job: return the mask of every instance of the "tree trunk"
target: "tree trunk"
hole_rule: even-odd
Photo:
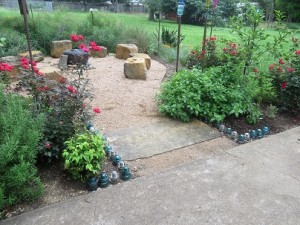
[[[150,20],[154,21],[154,17],[155,9],[154,8],[150,8],[149,11],[149,15],[148,20]]]

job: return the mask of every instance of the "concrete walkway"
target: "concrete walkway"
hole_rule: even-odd
[[[113,225],[118,224],[127,225],[139,225],[154,224],[169,225],[180,224],[184,225],[191,224],[195,225],[202,224],[222,224],[285,225],[289,224],[293,225],[300,224],[300,126],[288,131],[244,145],[239,146],[228,151],[197,160],[192,163],[180,166],[149,177],[143,177],[98,191],[91,194],[40,209],[0,222],[1,225],[23,224],[34,225],[57,225],[61,224],[76,225]]]

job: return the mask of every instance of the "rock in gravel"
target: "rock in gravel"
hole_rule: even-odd
[[[132,44],[118,44],[116,48],[116,58],[121,59],[125,59],[129,58],[129,54],[132,53],[138,53],[138,47],[136,45]]]
[[[128,56],[132,57],[141,58],[145,60],[146,68],[149,69],[150,69],[151,65],[151,59],[149,55],[148,54],[140,53],[130,53],[130,55]]]
[[[147,71],[146,67],[145,60],[141,58],[137,58],[133,57],[127,59],[124,65],[124,71],[125,77],[133,79],[137,79],[146,80]]]
[[[72,49],[72,42],[69,40],[63,40],[59,41],[52,41],[51,47],[51,51],[50,55],[54,58],[58,58],[62,55],[65,50]]]
[[[32,56],[34,61],[39,62],[44,60],[44,54],[40,51],[32,51]],[[29,52],[27,51],[28,52],[19,53],[19,57],[23,57],[28,59],[29,61],[30,59]]]

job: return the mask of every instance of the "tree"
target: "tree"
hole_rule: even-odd
[[[299,0],[276,0],[275,3],[275,9],[279,10],[286,13],[287,17],[287,21],[290,22],[299,22],[300,20],[300,4]]]

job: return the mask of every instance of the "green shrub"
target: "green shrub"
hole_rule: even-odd
[[[150,47],[151,40],[150,39],[151,36],[149,32],[148,32],[144,29],[140,27],[128,27],[124,33],[124,37],[125,42],[134,44],[138,46],[140,52],[147,52]]]
[[[166,28],[162,27],[161,39],[163,44],[166,45],[170,46],[171,47],[176,47],[177,45],[177,39],[178,34],[177,30],[170,30]],[[180,41],[181,43],[184,39],[184,37],[181,33],[180,37]]]
[[[230,72],[222,67],[217,67],[215,68],[211,68],[203,72],[199,70],[195,69],[188,71],[183,70],[174,75],[170,80],[163,84],[161,92],[158,96],[159,106],[159,111],[164,114],[180,119],[184,121],[189,121],[191,117],[195,117],[208,119],[210,121],[222,121],[226,116],[233,115],[238,116],[242,114],[247,114],[254,110],[252,106],[253,102],[253,98],[252,87],[246,85],[248,77],[240,76],[234,71]]]
[[[85,133],[76,135],[72,138],[65,142],[66,146],[67,146],[65,150],[63,150],[63,154],[65,169],[68,170],[74,179],[78,179],[85,180],[91,176],[95,176],[100,170],[102,165],[102,161],[104,160],[105,156],[104,148],[104,143],[101,136],[92,134],[86,131]]]
[[[5,38],[5,41],[0,49],[0,57],[7,56],[14,56],[23,51],[26,51],[27,49],[27,42],[26,37],[25,35],[13,30],[7,29],[1,31],[1,37]]]
[[[36,148],[37,144],[41,137],[44,119],[41,115],[37,116],[33,116],[29,108],[29,100],[22,98],[22,97],[10,94],[5,95],[3,92],[3,87],[0,85],[0,103],[1,107],[0,116],[0,184],[0,209],[6,206],[12,205],[22,201],[32,201],[37,199],[43,192],[43,186],[40,180],[36,175],[37,171],[35,165],[37,153]]]

